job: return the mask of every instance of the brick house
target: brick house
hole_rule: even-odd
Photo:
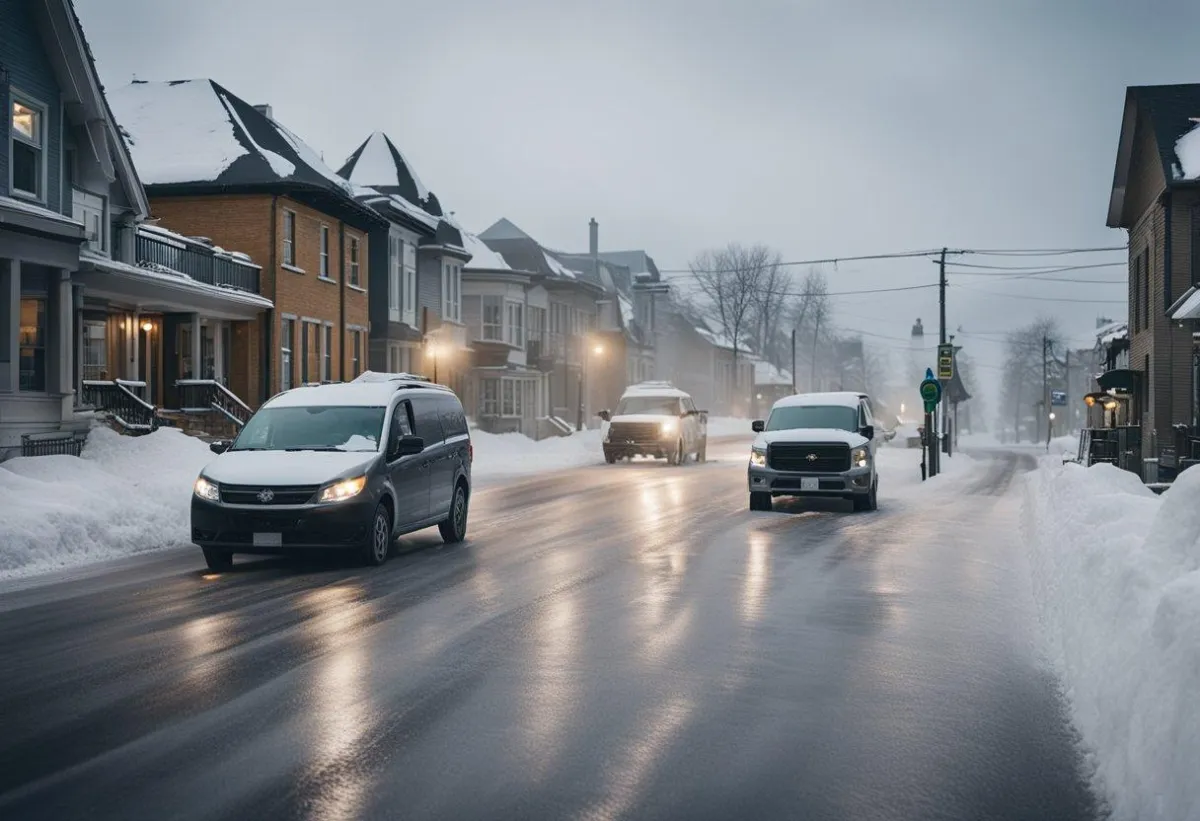
[[[402,153],[383,132],[374,132],[353,152],[338,173],[352,185],[356,199],[386,217],[387,225],[371,231],[372,289],[377,296],[370,306],[370,368],[381,371],[421,373],[462,393],[470,366],[462,307],[462,270],[468,257],[460,227],[444,212],[436,195],[427,189]]]
[[[230,337],[229,388],[253,408],[278,392],[305,382],[350,380],[368,367],[370,231],[388,226],[380,215],[355,199],[350,185],[325,165],[318,154],[274,118],[268,105],[250,105],[210,79],[157,83],[137,82],[111,93],[112,103],[149,196],[152,217],[172,231],[247,253],[261,265],[261,294],[272,302],[274,309],[253,320],[234,323]]]

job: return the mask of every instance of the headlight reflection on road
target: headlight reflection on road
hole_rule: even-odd
[[[525,718],[533,737],[527,760],[533,768],[532,777],[539,779],[550,776],[561,760],[561,752],[569,738],[572,717],[579,702],[580,678],[576,657],[579,644],[579,623],[577,603],[569,592],[554,597],[541,609],[534,625],[536,640],[532,643],[535,649],[530,662],[532,685],[524,690]]]
[[[225,662],[224,653],[234,639],[234,618],[225,612],[196,618],[185,623],[182,628],[183,636],[188,661],[186,665],[186,679],[188,686],[210,692],[214,689]]]
[[[762,616],[766,601],[770,582],[771,568],[771,536],[760,531],[749,531],[742,594],[741,613],[744,622],[750,623],[758,621]]]

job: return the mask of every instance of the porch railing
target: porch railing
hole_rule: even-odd
[[[222,415],[240,428],[246,424],[254,412],[244,402],[225,386],[215,380],[199,379],[182,379],[175,382],[179,391],[180,409],[185,412],[214,411]]]
[[[21,456],[25,457],[59,455],[81,456],[86,439],[86,434],[67,431],[68,432],[53,432],[42,434],[25,434],[21,436]]]
[[[160,238],[148,232],[139,231],[136,236],[136,254],[139,264],[150,266],[159,266],[187,275],[200,282],[211,285],[226,286],[254,293],[260,293],[260,270],[258,266],[200,247],[192,248],[182,242],[174,243],[165,238]]]
[[[146,389],[146,382],[122,380],[103,381],[97,380],[86,380],[82,383],[84,403],[99,411],[107,412],[116,423],[124,430],[131,433],[148,433],[158,428],[159,420],[155,406],[141,398],[135,391]]]

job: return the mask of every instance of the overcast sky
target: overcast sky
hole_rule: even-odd
[[[207,0],[197,4],[156,0],[75,0],[107,87],[132,81],[210,77],[252,103],[271,103],[277,118],[315,147],[334,168],[373,130],[387,131],[446,208],[477,233],[504,215],[550,247],[585,250],[589,217],[600,221],[603,249],[646,248],[664,269],[682,268],[698,250],[732,241],[769,243],[791,261],[931,248],[1066,248],[1123,244],[1123,234],[1104,226],[1126,85],[1200,81],[1200,7],[1198,3],[1106,0],[946,0],[942,2],[635,0],[469,0],[440,2],[396,0]],[[1080,346],[1100,314],[1124,316],[1124,304],[1053,302],[1049,298],[1124,300],[1122,286],[954,276],[949,294],[949,325],[969,332],[959,338],[985,367],[999,365],[999,332],[1039,314],[1057,315]],[[840,326],[903,339],[917,315],[935,330],[937,289],[839,297],[834,308]],[[843,264],[827,270],[833,291],[925,284],[936,276],[927,260]],[[1107,268],[1059,276],[1123,281],[1123,269]],[[990,258],[980,264],[1027,264],[1032,261]]]

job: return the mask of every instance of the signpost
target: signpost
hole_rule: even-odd
[[[946,381],[953,379],[954,348],[953,344],[942,344],[938,346],[938,364],[937,380]]]
[[[925,379],[920,383],[919,390],[924,406],[924,422],[923,451],[928,468],[927,473],[928,477],[936,476],[939,468],[938,462],[939,458],[936,432],[934,428],[934,415],[942,396],[942,385],[934,376],[932,369],[927,369]]]
[[[1051,391],[1051,406],[1065,406],[1068,404],[1067,399],[1067,393],[1064,391]]]

